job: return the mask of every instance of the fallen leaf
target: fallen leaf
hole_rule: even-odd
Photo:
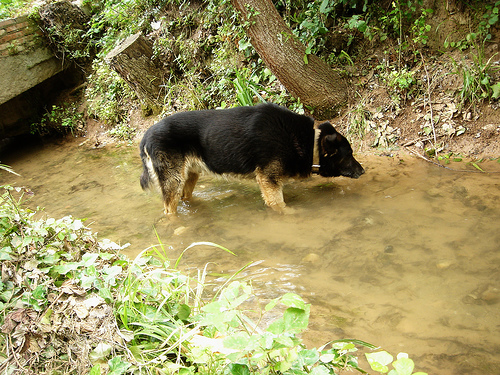
[[[89,310],[85,305],[84,303],[78,303],[78,304],[74,306],[74,311],[78,317],[79,318],[82,320],[86,318],[89,314]]]
[[[77,285],[75,283],[73,279],[68,279],[70,280],[67,280],[62,284],[60,288],[61,292],[65,293],[66,294],[75,294],[79,296],[81,296],[85,294],[86,293],[84,289],[83,289]]]
[[[84,301],[83,302],[86,307],[89,308],[95,307],[105,303],[105,300],[101,297],[97,295],[94,295],[88,298]]]

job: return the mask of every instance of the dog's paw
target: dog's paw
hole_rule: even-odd
[[[292,215],[297,213],[297,210],[293,208],[291,208],[287,206],[282,209],[282,214],[287,215]]]

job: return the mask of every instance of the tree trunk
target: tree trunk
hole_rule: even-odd
[[[73,61],[84,70],[92,61],[95,55],[95,50],[90,43],[90,39],[86,34],[88,30],[88,24],[90,17],[83,12],[83,10],[76,5],[68,1],[58,1],[45,4],[39,8],[38,12],[40,17],[39,22],[40,27],[45,36],[47,41],[55,56],[65,63],[68,58]],[[72,51],[76,53],[71,57]]]
[[[337,115],[340,108],[347,103],[347,86],[340,74],[318,57],[314,55],[306,55],[306,48],[293,34],[275,8],[271,0],[231,0],[234,7],[241,12],[241,22],[248,21],[247,34],[253,46],[268,67],[293,96],[298,97],[305,105],[313,107],[315,118],[324,119]]]
[[[163,82],[163,72],[153,63],[153,51],[150,43],[139,33],[129,37],[119,44],[110,52],[106,55],[105,60],[110,66],[114,70],[125,80],[138,96],[144,111],[149,112],[158,113],[161,108],[160,104],[161,100],[161,85]]]

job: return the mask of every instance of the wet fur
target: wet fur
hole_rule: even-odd
[[[307,116],[297,114],[275,104],[262,104],[254,107],[240,107],[222,110],[193,111],[177,113],[163,119],[148,129],[140,144],[140,152],[144,169],[140,180],[143,190],[155,185],[160,188],[163,196],[165,213],[171,215],[176,213],[178,201],[182,199],[190,199],[199,176],[205,170],[216,174],[255,175],[266,204],[275,210],[281,212],[285,209],[282,190],[283,180],[289,177],[306,177],[311,175],[314,144],[314,120]],[[357,177],[364,172],[361,166],[352,157],[352,150],[346,139],[342,136],[328,122],[320,125],[321,133],[318,144],[321,166],[319,173],[324,176],[349,175]],[[331,164],[336,155],[348,161],[354,160],[354,164],[342,171]]]

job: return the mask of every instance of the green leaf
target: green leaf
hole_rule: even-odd
[[[277,336],[274,341],[285,347],[286,347],[290,348],[294,346],[294,341],[288,336]]]
[[[285,305],[289,307],[292,307],[304,310],[306,310],[307,306],[307,305],[300,296],[294,293],[287,293],[281,297],[281,302]]]
[[[112,259],[115,255],[116,254],[110,253],[99,253],[99,257],[104,260],[108,260]]]
[[[492,94],[492,98],[495,99],[496,99],[500,97],[500,82],[498,82],[491,86],[493,92]]]
[[[94,350],[92,350],[89,354],[89,359],[93,362],[101,361],[105,359],[111,352],[112,348],[112,346],[106,343],[99,343]]]
[[[336,340],[332,341],[332,347],[334,348],[336,347],[335,344],[340,343],[351,343],[355,345],[363,346],[372,350],[379,349],[379,347],[364,341],[355,339],[338,339],[340,340]],[[341,347],[342,349],[345,347]]]
[[[311,366],[318,362],[318,361],[320,357],[318,351],[314,349],[309,350],[305,349],[306,350],[301,350],[298,354],[299,357],[305,366]]]
[[[111,292],[109,288],[100,288],[98,293],[100,297],[104,298],[104,299],[107,303],[111,303],[113,301],[113,297]]]
[[[321,366],[314,367],[310,373],[308,374],[313,375],[329,375],[330,373],[330,372],[326,366],[320,365]]]
[[[482,172],[484,172],[484,170],[480,167],[479,166],[477,163],[472,162],[472,165],[477,169]]]
[[[41,316],[40,323],[47,325],[50,325],[51,323],[51,322],[50,318],[53,312],[53,310],[49,308],[49,310],[48,308],[42,317]]]
[[[95,262],[99,256],[99,254],[95,253],[87,253],[82,256],[82,261],[84,266],[87,267],[88,267],[95,264]]]
[[[190,316],[191,312],[191,308],[186,304],[181,304],[178,309],[177,316],[177,318],[181,320],[185,320]]]
[[[283,318],[279,319],[278,319],[272,322],[267,329],[268,332],[278,335],[283,333],[284,331],[285,333],[285,323],[283,319]]]
[[[411,375],[413,371],[414,367],[414,361],[409,358],[400,358],[394,362],[392,364],[398,373],[398,375]]]
[[[329,0],[323,0],[320,6],[320,10],[319,8],[320,13],[325,14],[329,13],[332,8],[330,7],[329,6]]]
[[[45,297],[46,292],[46,288],[42,285],[38,285],[33,291],[32,294],[33,298],[35,298],[39,300]]]
[[[107,375],[120,375],[126,372],[126,371],[131,365],[130,363],[122,361],[122,360],[121,356],[118,356],[108,361],[109,369],[110,370]]]
[[[122,271],[122,267],[118,266],[113,266],[105,268],[104,267],[103,273],[103,277],[105,282],[112,286],[116,285],[116,278],[120,275]]]
[[[278,298],[271,300],[267,305],[266,303],[265,310],[266,312],[269,311],[275,307],[279,301],[279,298]]]
[[[308,65],[306,64],[308,64],[308,56],[306,53],[303,57],[304,64]]]
[[[247,365],[241,364],[230,364],[228,367],[229,370],[231,375],[248,375],[250,374],[250,370],[249,370]]]
[[[77,270],[80,265],[79,266],[79,263],[70,262],[72,263],[68,263],[52,267],[52,271],[53,271],[59,274],[64,275],[71,271]]]
[[[10,246],[6,246],[0,250],[0,260],[12,260],[10,253],[12,253],[12,250]]]
[[[388,369],[387,365],[392,363],[393,359],[392,355],[385,351],[370,353],[365,353],[368,362],[372,370],[383,373],[387,373]]]
[[[296,333],[298,333],[306,329],[308,324],[308,320],[309,316],[308,311],[301,309],[290,307],[285,312],[283,316],[286,331]]]
[[[101,375],[101,373],[100,364],[96,364],[98,365],[93,366],[90,371],[89,374],[90,375]]]
[[[225,338],[223,342],[225,348],[234,349],[242,351],[252,351],[258,349],[259,345],[259,336],[251,336],[245,332],[238,332],[234,334]]]

